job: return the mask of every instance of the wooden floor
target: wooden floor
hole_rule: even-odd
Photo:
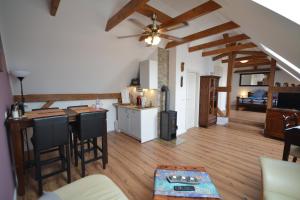
[[[238,110],[231,110],[230,115],[230,119],[229,117],[230,122],[241,123],[243,124],[255,126],[264,128],[264,126],[266,118],[266,113],[262,112],[245,111],[241,110],[237,111]]]
[[[153,182],[153,174],[156,166],[162,164],[204,166],[212,178],[221,194],[225,200],[232,200],[259,199],[261,184],[261,178],[259,160],[259,156],[266,156],[278,159],[281,159],[283,147],[283,142],[263,137],[260,132],[246,129],[238,130],[228,127],[218,126],[214,126],[207,129],[201,128],[195,128],[191,129],[185,134],[180,137],[181,142],[177,145],[173,143],[156,140],[147,143],[141,144],[135,140],[121,133],[115,133],[109,134],[108,140],[109,148],[109,163],[106,170],[102,170],[102,166],[100,162],[92,163],[87,165],[87,174],[91,174],[100,173],[108,176],[122,189],[129,199],[136,200],[148,200],[152,199]],[[49,178],[44,181],[44,191],[52,191],[66,184],[65,179],[65,174]],[[37,183],[33,180],[32,175],[28,175],[27,180],[26,193],[25,197],[19,199],[33,200],[37,198],[36,193],[37,187]],[[79,169],[72,166],[72,181],[80,178]]]

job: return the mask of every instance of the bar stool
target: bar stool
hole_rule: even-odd
[[[71,157],[73,157],[73,152],[74,146],[73,147],[74,135],[73,137],[74,128],[75,124],[76,126],[76,122],[71,122],[70,125],[70,145],[71,153]],[[79,105],[75,106],[70,106],[66,108],[68,109],[77,108],[84,107],[88,107],[88,105]],[[88,143],[88,147],[90,150],[90,143]]]
[[[87,113],[82,113],[78,116],[75,130],[74,139],[75,166],[78,166],[78,158],[82,159],[81,160],[81,176],[84,177],[85,175],[85,164],[102,159],[103,167],[105,170],[107,159],[107,152],[103,152],[103,145],[103,139],[102,142],[102,147],[98,146],[97,141],[97,137],[102,137],[107,134],[106,121],[106,112],[89,112]],[[90,151],[94,151],[94,158],[89,160],[85,160],[85,153]],[[93,147],[90,149],[85,149],[84,144],[92,142]],[[99,157],[97,151],[100,151],[101,155]],[[78,144],[80,147],[80,152],[78,149]],[[78,142],[79,139],[79,144]]]
[[[42,184],[42,180],[53,175],[67,171],[67,182],[70,183],[71,181],[70,167],[69,144],[69,133],[68,118],[65,114],[64,116],[60,116],[40,118],[33,119],[33,136],[32,140],[34,148],[34,158],[36,169],[36,179],[38,182],[38,194],[41,195],[43,190]],[[50,164],[57,161],[61,161],[61,169],[44,175],[42,175],[42,169],[41,171],[42,166]],[[40,155],[52,152],[59,150],[59,156],[44,160],[41,160]]]

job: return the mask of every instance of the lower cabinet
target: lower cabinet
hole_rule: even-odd
[[[136,109],[128,108],[119,106],[118,109],[118,122],[120,131],[130,136],[135,138],[143,143],[154,139],[158,137],[157,129],[158,119],[158,108]]]

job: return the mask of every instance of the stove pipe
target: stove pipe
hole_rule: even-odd
[[[168,111],[169,110],[169,106],[170,102],[169,104],[170,99],[169,101],[170,97],[169,88],[165,85],[163,85],[161,89],[162,90],[160,91],[165,93],[165,111]]]

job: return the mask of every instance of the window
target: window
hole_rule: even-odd
[[[300,1],[298,0],[251,0],[273,11],[296,23],[300,25],[300,15],[299,11],[300,5]]]

